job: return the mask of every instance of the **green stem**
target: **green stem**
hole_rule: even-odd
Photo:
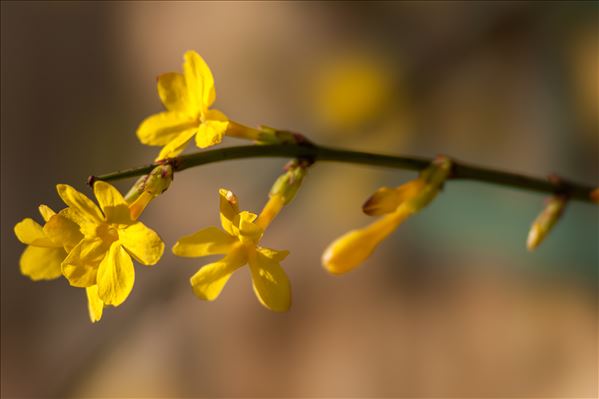
[[[314,161],[332,161],[413,170],[421,170],[427,167],[433,160],[428,158],[386,155],[339,149],[310,144],[278,144],[276,145],[255,145],[230,147],[204,151],[180,156],[172,159],[135,168],[114,172],[99,176],[91,176],[89,181],[101,180],[110,181],[147,174],[158,164],[166,162],[170,163],[177,172],[193,167],[216,162],[238,159],[251,158],[279,157],[286,158],[304,158]],[[478,181],[544,193],[566,195],[571,199],[587,202],[592,202],[590,197],[593,187],[555,178],[538,178],[515,173],[501,171],[467,164],[454,160],[451,179],[461,179]]]

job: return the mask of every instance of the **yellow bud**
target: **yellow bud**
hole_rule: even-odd
[[[543,210],[534,221],[529,232],[527,240],[527,247],[529,251],[534,251],[541,243],[548,234],[559,219],[565,207],[567,201],[565,197],[561,196],[552,196],[547,202]]]
[[[385,187],[381,187],[365,201],[362,207],[364,213],[371,216],[383,215],[395,211],[400,202],[397,193],[397,189]]]
[[[370,256],[382,240],[383,240],[397,228],[397,226],[410,216],[414,212],[403,204],[393,212],[382,217],[364,228],[350,231],[333,242],[325,251],[322,257],[322,264],[331,274],[341,274],[352,270],[358,266]]]
[[[395,230],[406,218],[422,209],[433,200],[452,171],[452,162],[447,157],[438,157],[428,168],[422,171],[418,179],[409,182],[395,189],[381,188],[364,204],[363,211],[373,215],[384,214],[380,219],[362,229],[352,230],[335,241],[327,248],[322,257],[323,266],[333,274],[339,274],[347,272],[353,269],[363,262],[375,250],[379,243]]]
[[[381,215],[394,212],[400,204],[413,198],[422,191],[425,185],[424,181],[420,179],[415,179],[404,184],[396,188],[383,187],[378,189],[363,205],[362,209],[365,214],[373,216]]]

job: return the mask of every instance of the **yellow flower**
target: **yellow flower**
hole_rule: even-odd
[[[199,257],[217,254],[225,254],[224,258],[201,268],[190,280],[194,292],[199,298],[211,301],[217,298],[233,272],[244,265],[249,263],[254,291],[261,304],[272,311],[287,311],[291,304],[291,290],[289,280],[279,263],[288,255],[288,251],[278,251],[258,245],[266,227],[281,207],[283,202],[280,196],[272,196],[260,217],[247,211],[239,212],[237,199],[231,191],[220,189],[220,219],[224,231],[214,227],[204,229],[180,239],[173,248],[173,254],[185,257]]]
[[[76,222],[83,237],[79,243],[71,249],[68,255],[61,264],[62,273],[73,287],[98,287],[88,290],[88,296],[94,297],[90,301],[90,314],[93,308],[97,310],[98,305],[94,295],[96,290],[98,298],[106,305],[118,306],[127,298],[134,284],[134,270],[131,257],[144,265],[152,265],[158,262],[164,250],[164,244],[157,234],[143,224],[132,219],[128,205],[118,191],[107,182],[99,181],[94,184],[94,193],[101,209],[96,206],[90,199],[70,186],[62,184],[57,185],[58,194],[69,207],[62,212],[66,218]]]
[[[211,71],[200,55],[193,51],[189,51],[184,54],[183,74],[173,72],[159,75],[157,85],[158,93],[167,111],[150,116],[142,122],[137,131],[137,136],[143,144],[163,147],[158,156],[157,160],[176,156],[183,151],[188,142],[195,136],[196,145],[200,148],[205,148],[220,143],[228,127],[227,117],[219,111],[209,109],[215,100],[214,80]]]
[[[20,265],[21,273],[29,277],[34,281],[55,279],[61,276],[61,264],[67,254],[83,237],[79,230],[77,225],[63,216],[55,213],[52,209],[45,205],[40,205],[39,210],[45,222],[43,227],[30,218],[24,219],[14,227],[15,234],[19,240],[27,246],[20,259]]]
[[[439,158],[427,169],[422,172],[418,179],[413,180],[395,189],[383,188],[376,191],[366,202],[363,207],[364,212],[370,215],[383,215],[380,219],[363,228],[350,231],[333,242],[325,251],[322,257],[322,263],[326,270],[333,274],[342,274],[352,270],[368,258],[382,241],[388,236],[404,221],[410,216],[422,209],[434,199],[451,171],[451,162],[445,158]]]
[[[55,279],[61,276],[61,264],[67,256],[68,252],[72,250],[83,238],[78,225],[64,216],[63,212],[56,213],[46,205],[40,205],[39,210],[45,222],[43,227],[36,222],[29,218],[24,219],[15,226],[14,230],[17,237],[21,242],[28,245],[20,259],[20,265],[21,273],[29,277],[34,281]],[[86,293],[88,300],[89,315],[92,322],[99,321],[102,315],[103,304],[97,294],[97,286],[86,287]]]

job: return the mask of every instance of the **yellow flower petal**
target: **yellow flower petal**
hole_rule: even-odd
[[[88,309],[90,320],[95,323],[101,319],[104,305],[102,301],[98,295],[98,285],[94,285],[86,288],[86,294],[88,302]]]
[[[70,186],[65,184],[60,184],[56,186],[59,195],[66,204],[80,213],[81,216],[89,222],[96,223],[101,223],[105,218],[96,205],[87,197]]]
[[[189,102],[187,96],[187,88],[185,84],[185,77],[181,74],[172,72],[159,75],[157,83],[157,88],[159,96],[166,109],[170,111],[189,112]]]
[[[218,110],[214,109],[213,109],[206,111],[204,114],[204,120],[227,122],[228,120],[227,116],[222,112]]]
[[[28,246],[23,253],[20,259],[20,269],[22,274],[27,276],[34,280],[46,280],[58,278],[61,274],[61,261],[65,258],[66,254],[65,250],[61,247],[57,248],[50,248],[34,246]]]
[[[256,252],[254,256],[250,256],[249,260],[249,264],[252,275],[253,288],[255,293],[261,304],[272,311],[281,312],[287,311],[291,304],[291,287],[287,276],[278,262],[266,256],[260,252]]]
[[[48,222],[53,215],[55,215],[55,213],[51,208],[46,205],[40,205],[38,209],[43,218],[45,222]]]
[[[237,235],[242,242],[257,244],[263,234],[264,230],[256,224],[254,222],[258,216],[255,214],[247,211],[243,211],[239,213],[234,222],[233,227],[236,237]]]
[[[232,235],[236,234],[233,228],[233,223],[239,212],[239,207],[237,198],[232,191],[225,189],[219,189],[220,205],[220,216],[221,224],[225,231]]]
[[[156,196],[144,190],[129,206],[130,214],[132,220],[137,220],[142,213],[149,204]]]
[[[106,221],[109,223],[122,224],[131,224],[132,222],[128,204],[118,190],[108,183],[103,181],[96,181],[93,187],[94,193],[99,204],[106,217]]]
[[[18,239],[20,241],[25,244],[51,248],[60,246],[56,244],[45,235],[42,226],[41,226],[31,218],[26,218],[15,225],[14,232]]]
[[[212,146],[221,143],[223,136],[224,136],[228,126],[228,122],[217,121],[211,120],[206,120],[200,124],[199,128],[195,137],[195,141],[198,148],[204,148]]]
[[[76,209],[72,208],[65,208],[58,213],[63,217],[79,226],[80,232],[85,236],[94,236],[98,225],[98,221],[90,221],[88,218],[84,217],[82,213]]]
[[[187,51],[184,56],[183,70],[188,93],[191,103],[195,105],[197,109],[206,110],[212,105],[215,99],[214,79],[208,66],[201,56],[194,51]]]
[[[167,158],[171,158],[176,156],[180,154],[185,148],[187,144],[196,133],[197,128],[195,127],[182,132],[162,149],[159,154],[156,158],[157,161]]]
[[[225,254],[230,252],[232,245],[238,241],[235,238],[219,229],[215,227],[210,227],[183,237],[177,241],[172,250],[175,255],[186,257],[199,257],[217,254]]]
[[[350,271],[359,265],[371,255],[381,241],[394,231],[400,223],[413,213],[409,208],[402,205],[394,213],[386,215],[364,228],[350,231],[333,242],[325,251],[322,257],[323,266],[332,274],[341,274]]]
[[[192,117],[186,113],[175,111],[169,111],[156,114],[150,116],[143,121],[138,128],[136,133],[139,140],[143,144],[154,146],[162,146],[166,145],[185,131],[198,126],[197,118]]]
[[[100,263],[106,255],[109,249],[108,244],[103,241],[99,237],[93,238],[85,238],[71,250],[62,263],[62,273],[68,280],[70,285],[78,287],[87,287],[96,284],[96,274]]]
[[[289,251],[285,250],[276,250],[264,247],[259,247],[258,246],[257,251],[263,254],[263,255],[276,262],[280,262],[286,258],[289,254]]]
[[[119,239],[122,245],[135,260],[144,265],[154,265],[159,261],[164,251],[164,243],[156,232],[146,226],[142,222],[138,222],[123,229],[119,229]]]
[[[244,252],[240,250],[234,250],[221,260],[204,266],[196,273],[191,277],[190,281],[195,295],[202,299],[211,301],[217,298],[233,272],[244,264],[246,261]]]
[[[98,294],[101,300],[107,305],[118,306],[124,302],[133,288],[135,275],[133,264],[130,257],[118,242],[113,242],[107,255],[100,264],[97,273]]]
[[[58,246],[64,247],[67,252],[72,250],[83,238],[83,236],[78,225],[65,217],[61,213],[53,215],[44,226],[43,230],[46,236],[54,242]]]

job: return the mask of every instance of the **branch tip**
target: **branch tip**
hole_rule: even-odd
[[[99,179],[96,176],[92,175],[90,175],[87,179],[87,184],[91,187],[93,187],[94,183]]]

